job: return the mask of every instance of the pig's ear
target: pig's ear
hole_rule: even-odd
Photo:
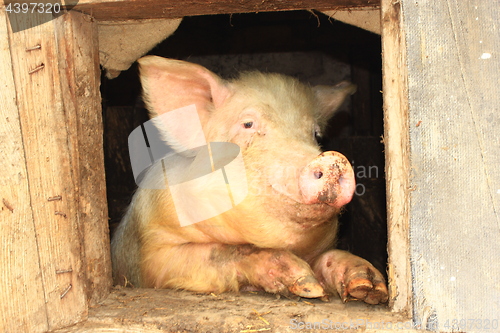
[[[331,118],[336,111],[341,105],[347,97],[355,93],[357,88],[357,86],[347,81],[343,81],[333,86],[323,86],[323,85],[312,87],[319,102],[319,117],[320,121],[326,122],[330,118]]]
[[[150,116],[154,117],[161,114],[195,104],[202,123],[207,118],[210,111],[221,105],[230,94],[230,90],[221,78],[202,66],[195,64],[182,61],[153,56],[147,56],[138,60],[139,66],[141,83],[143,88],[144,99],[147,107],[150,112]]]

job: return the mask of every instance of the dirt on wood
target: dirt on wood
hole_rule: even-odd
[[[269,294],[252,292],[213,294],[203,294],[185,291],[145,289],[115,288],[107,299],[89,310],[89,319],[84,323],[56,332],[226,332],[248,333],[253,332],[291,332],[302,331],[311,332],[338,331],[347,332],[368,329],[384,329],[389,323],[410,323],[403,315],[393,313],[385,306],[372,306],[359,302],[343,303],[335,297],[329,303],[316,299],[289,299]]]

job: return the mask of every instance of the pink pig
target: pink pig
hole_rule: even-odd
[[[337,218],[343,206],[351,200],[355,187],[354,173],[347,159],[340,153],[331,151],[321,152],[315,137],[320,135],[328,120],[347,97],[355,91],[355,86],[345,81],[331,87],[323,86],[310,87],[293,78],[277,74],[247,73],[232,81],[225,81],[202,66],[176,60],[147,56],[139,60],[144,99],[152,118],[192,104],[196,107],[206,142],[229,142],[239,145],[244,163],[248,192],[243,200],[231,209],[208,219],[186,226],[180,225],[171,193],[168,189],[139,188],[112,240],[112,254],[115,282],[121,284],[127,281],[135,287],[178,288],[201,292],[222,292],[257,288],[272,293],[314,298],[336,293],[344,300],[359,299],[371,304],[385,303],[389,296],[383,276],[367,261],[345,251],[334,249],[338,224]],[[172,137],[172,133],[164,136],[175,151],[186,150],[189,139],[189,129],[177,128],[174,132],[183,134]],[[217,203],[217,193],[198,189],[197,195]]]

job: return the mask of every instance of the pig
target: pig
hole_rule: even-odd
[[[294,78],[279,74],[255,72],[242,73],[238,79],[226,81],[200,65],[154,56],[147,56],[138,60],[144,100],[152,119],[171,111],[191,105],[195,106],[207,142],[229,142],[240,146],[249,191],[241,202],[220,214],[187,226],[181,227],[169,189],[138,188],[114,236],[111,244],[114,280],[116,284],[142,287],[183,289],[197,292],[214,293],[255,289],[286,296],[316,298],[338,295],[343,301],[360,300],[370,304],[387,303],[388,293],[383,275],[367,261],[348,252],[334,248],[338,225],[338,217],[344,207],[352,198],[355,187],[354,173],[347,159],[341,153],[330,151],[322,152],[316,140],[340,105],[357,87],[345,81],[333,86],[308,86]],[[175,151],[187,150],[190,129],[179,128],[163,137]],[[218,193],[200,191],[214,203]],[[158,177],[151,171],[146,177]]]

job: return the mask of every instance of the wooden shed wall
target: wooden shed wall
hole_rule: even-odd
[[[0,307],[0,332],[41,332],[69,325],[86,318],[89,305],[108,295],[111,284],[111,274],[102,146],[102,125],[100,109],[99,74],[96,24],[90,17],[74,11],[51,21],[52,16],[40,15],[12,15],[8,21],[5,9],[0,6],[0,113],[0,168],[2,172],[0,179],[1,206],[0,215]]]
[[[500,3],[496,0],[461,0],[428,1],[401,0],[402,18],[406,42],[410,143],[410,252],[413,280],[414,320],[426,323],[427,329],[451,330],[468,332],[492,331],[492,320],[500,320],[500,266],[498,262],[500,255],[500,81]]]

